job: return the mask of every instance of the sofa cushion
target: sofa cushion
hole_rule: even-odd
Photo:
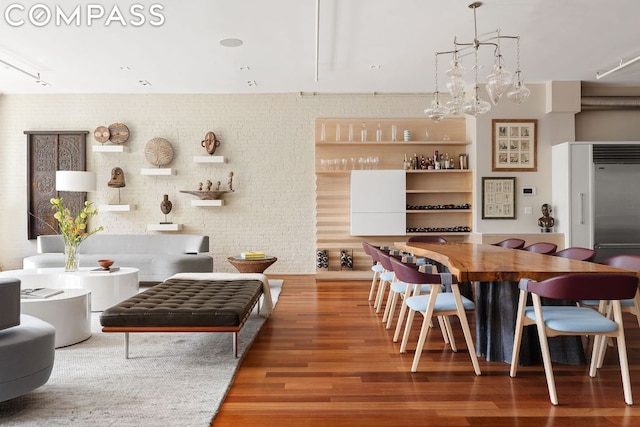
[[[16,326],[20,324],[20,280],[16,278],[0,278],[0,330]]]

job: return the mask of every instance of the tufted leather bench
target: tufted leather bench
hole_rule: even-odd
[[[125,355],[128,359],[129,347],[129,332],[233,332],[234,357],[238,355],[238,334],[263,293],[263,283],[259,280],[196,280],[175,278],[167,280],[104,311],[100,317],[103,332],[125,332]]]

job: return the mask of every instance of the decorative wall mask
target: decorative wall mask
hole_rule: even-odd
[[[201,146],[205,148],[208,153],[208,154],[213,155],[215,152],[216,148],[220,145],[220,141],[217,138],[214,132],[210,131],[208,132],[207,132],[204,138],[201,142]]]
[[[114,167],[111,172],[111,177],[107,185],[112,188],[122,188],[126,186],[124,172],[122,168],[118,167]]]

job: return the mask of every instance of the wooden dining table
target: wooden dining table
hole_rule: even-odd
[[[420,242],[394,242],[395,248],[413,255],[430,259],[439,263],[455,275],[461,284],[465,282],[472,284],[469,288],[476,303],[476,354],[490,361],[502,361],[510,363],[512,351],[518,294],[518,282],[524,278],[538,281],[569,273],[618,273],[636,275],[640,273],[600,264],[541,254],[491,245],[462,242],[432,243]],[[576,364],[587,363],[580,337],[564,337],[549,338],[552,360],[559,363]],[[520,355],[520,363],[526,365],[536,363],[539,359],[539,349],[536,330],[531,330],[523,340]]]
[[[448,267],[451,273],[456,275],[459,282],[490,282],[503,281],[518,282],[522,277],[538,281],[563,274],[574,273],[614,273],[639,274],[635,272],[591,262],[587,262],[536,253],[522,250],[510,249],[492,245],[461,242],[433,243],[411,242],[395,242],[394,246],[403,251],[422,257],[433,259]]]

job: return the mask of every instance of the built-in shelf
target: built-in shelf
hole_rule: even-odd
[[[182,224],[177,224],[171,223],[169,224],[148,224],[147,226],[147,230],[150,231],[180,231],[182,228]]]
[[[116,153],[122,153],[129,152],[129,148],[123,145],[94,145],[92,146],[92,150],[93,152]]]
[[[203,200],[197,199],[199,200],[191,200],[191,206],[194,207],[215,207],[222,206],[224,205],[224,201],[220,199],[214,200]]]
[[[127,204],[126,205],[116,204],[108,204],[104,205],[99,205],[99,209],[97,209],[101,212],[128,212],[135,209],[135,205],[131,205]]]
[[[167,176],[175,174],[174,173],[173,169],[169,168],[144,168],[140,170],[141,175],[163,176]]]
[[[194,156],[193,158],[193,162],[196,163],[225,163],[225,159],[224,156]]]

